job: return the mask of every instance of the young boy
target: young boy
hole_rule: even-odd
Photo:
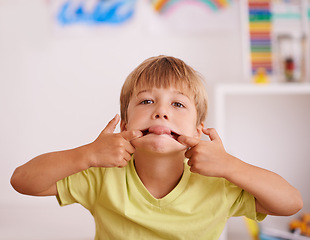
[[[78,202],[89,210],[96,220],[96,239],[201,239],[214,240],[219,238],[228,218],[232,216],[245,216],[258,221],[263,220],[266,214],[277,215],[293,215],[302,208],[302,199],[298,191],[277,174],[248,164],[226,152],[219,136],[214,129],[204,129],[204,122],[207,111],[207,99],[205,89],[198,73],[179,59],[166,56],[148,58],[130,74],[123,85],[120,98],[121,106],[121,120],[118,114],[112,119],[94,142],[71,150],[43,154],[16,169],[11,180],[13,187],[20,193],[38,196],[56,195],[61,206]],[[200,141],[202,134],[207,135],[211,141]],[[121,133],[114,133],[115,128],[120,121]]]

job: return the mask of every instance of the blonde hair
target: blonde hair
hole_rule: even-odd
[[[207,114],[208,107],[207,94],[203,83],[203,79],[199,73],[179,59],[169,56],[160,55],[160,56],[148,58],[144,61],[129,74],[123,85],[120,96],[120,111],[122,120],[127,123],[127,109],[132,96],[138,90],[142,88],[151,88],[155,87],[160,88],[168,88],[172,86],[189,95],[195,102],[197,113],[197,125],[205,121]]]

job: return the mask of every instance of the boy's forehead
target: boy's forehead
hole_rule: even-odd
[[[168,87],[158,87],[155,86],[151,87],[138,87],[134,90],[133,95],[134,95],[138,96],[139,94],[146,93],[150,92],[151,93],[156,89],[157,91],[163,89],[161,90],[166,90],[168,89],[172,91],[173,93],[183,95],[189,98],[192,98],[190,97],[194,94],[187,88],[183,87],[172,86]]]

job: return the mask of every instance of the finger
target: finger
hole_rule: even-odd
[[[208,135],[211,141],[217,141],[221,142],[221,139],[217,132],[214,128],[207,128],[209,129],[204,129],[202,130],[204,134]]]
[[[132,154],[135,152],[135,148],[133,147],[131,143],[126,140],[125,149],[127,153],[131,155]]]
[[[192,157],[193,153],[192,152],[192,148],[191,148],[185,152],[185,157],[189,159]]]
[[[121,133],[121,136],[128,141],[131,141],[144,135],[143,134],[141,131],[137,130],[131,130],[129,131],[125,131]]]
[[[187,163],[189,167],[190,165],[190,168],[193,164],[190,158]]]
[[[197,145],[200,141],[200,139],[186,136],[182,135],[180,136],[179,136],[177,140],[182,144],[188,147],[193,147]]]
[[[126,162],[130,161],[132,157],[133,156],[129,153],[127,151],[124,155],[124,157],[123,157]]]
[[[128,161],[126,159],[122,159],[124,160],[116,167],[121,168],[122,168],[128,165]]]
[[[120,117],[117,113],[114,118],[110,121],[104,129],[103,132],[106,133],[113,133],[116,127],[120,120]]]
[[[190,168],[190,171],[194,173],[198,173],[198,169],[196,168],[194,164],[191,160],[191,158],[187,163]]]
[[[194,173],[199,173],[199,171],[195,166],[191,166],[190,169],[191,172]]]

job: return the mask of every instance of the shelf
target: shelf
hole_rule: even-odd
[[[220,134],[223,140],[225,140],[226,126],[226,106],[227,102],[226,100],[227,96],[241,96],[264,95],[310,95],[310,83],[278,83],[262,85],[252,84],[254,83],[240,84],[220,84],[215,87],[215,126],[217,130]]]
[[[247,83],[249,84],[221,84],[216,87],[216,95],[223,95],[223,94],[227,95],[254,94],[310,94],[310,83],[278,83],[262,85]]]
[[[293,59],[294,65],[293,70],[286,69],[293,72],[294,78],[309,82],[310,76],[310,33],[309,10],[310,0],[290,1],[268,1],[264,0],[261,4],[256,6],[254,0],[252,5],[247,4],[252,1],[240,0],[241,9],[242,25],[243,32],[242,36],[244,73],[246,78],[252,78],[259,67],[263,67],[269,73],[269,77],[276,78],[285,78],[284,61],[290,58]]]

